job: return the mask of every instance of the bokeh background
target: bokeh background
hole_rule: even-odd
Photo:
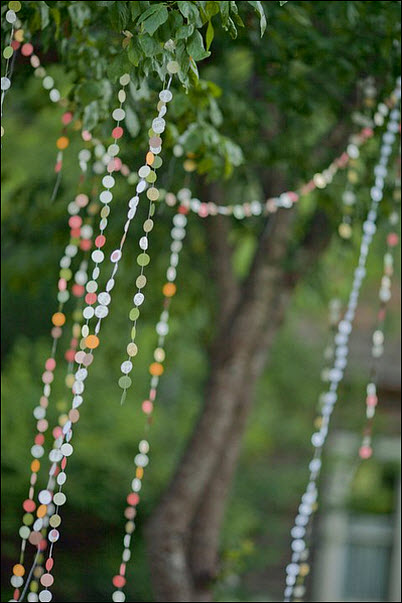
[[[40,396],[42,364],[49,351],[50,315],[55,311],[58,262],[67,241],[66,208],[76,191],[77,153],[82,144],[76,132],[66,153],[61,185],[55,201],[50,201],[54,180],[55,143],[60,131],[61,109],[51,105],[26,61],[16,63],[14,85],[6,100],[7,138],[2,154],[3,311],[2,316],[3,395],[2,426],[2,601],[10,598],[9,575],[17,554],[22,501],[26,495],[31,444],[35,423],[31,413]],[[282,596],[284,569],[289,557],[289,531],[307,475],[311,432],[320,391],[324,349],[328,341],[328,303],[335,294],[345,301],[361,234],[357,219],[352,240],[346,242],[335,236],[324,257],[298,287],[284,326],[274,345],[266,371],[260,381],[228,507],[222,540],[220,573],[216,586],[216,601],[279,601]],[[370,362],[370,336],[375,323],[387,223],[382,216],[370,258],[352,343],[351,361],[341,391],[325,456],[321,503],[314,530],[314,570],[309,581],[309,601],[400,601],[399,557],[400,421],[400,267],[398,263],[386,333],[386,353],[380,364],[380,404],[375,426],[375,454],[348,481],[357,456],[365,410],[365,392]],[[109,601],[110,581],[118,565],[122,541],[124,499],[131,480],[132,460],[145,423],[139,407],[148,389],[148,366],[156,340],[154,327],[160,313],[172,210],[161,203],[152,239],[147,298],[138,332],[139,353],[133,374],[134,384],[124,405],[120,407],[119,370],[129,330],[127,318],[136,273],[135,258],[141,218],[133,223],[114,296],[111,315],[104,324],[102,342],[87,383],[87,397],[74,438],[75,454],[70,463],[61,539],[57,546],[57,573],[55,601]],[[207,373],[207,349],[214,332],[216,295],[210,279],[211,258],[203,220],[191,214],[178,277],[178,296],[173,300],[166,366],[150,438],[152,442],[151,462],[145,479],[127,591],[128,601],[152,601],[148,563],[142,535],[143,528],[184,447],[200,407]],[[235,270],[240,277],[246,273],[255,244],[258,217],[242,223],[231,217]],[[373,140],[355,166],[361,185],[357,211],[362,216],[367,206],[370,171],[379,148]],[[118,243],[131,186],[120,177],[110,228],[110,250]],[[63,380],[63,364],[60,360],[50,415],[51,424],[70,402]],[[69,77],[50,51],[42,56],[63,93],[71,86]],[[249,69],[249,53],[241,45],[225,55],[226,64],[241,73]],[[170,175],[182,165],[177,158],[163,177],[165,189],[175,185]],[[333,196],[340,198],[347,177],[343,172],[333,184]],[[125,148],[125,159],[135,169],[132,148]],[[224,86],[223,77],[211,67],[209,75]],[[307,209],[317,201],[315,194],[303,201]],[[68,335],[61,341],[60,351],[66,348]]]

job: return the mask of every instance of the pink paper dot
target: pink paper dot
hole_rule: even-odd
[[[85,251],[89,251],[90,250],[92,246],[92,242],[91,239],[84,239],[80,242],[80,246],[81,250]]]
[[[139,495],[137,493],[133,492],[131,492],[127,497],[127,501],[129,505],[134,506],[135,506],[139,503],[140,499]]]
[[[114,128],[112,132],[112,137],[115,139],[120,139],[123,135],[124,131],[122,127],[118,126]]]
[[[71,122],[73,118],[73,114],[70,112],[65,112],[62,117],[62,122],[64,125],[68,125]]]
[[[51,571],[54,565],[54,561],[52,558],[48,558],[45,565],[47,571]]]
[[[23,503],[23,509],[28,513],[32,513],[36,508],[36,503],[33,501],[29,499],[26,499]]]
[[[22,55],[27,57],[31,55],[33,52],[33,45],[30,43],[26,43],[22,45],[21,51]]]
[[[92,138],[92,134],[87,130],[83,130],[82,133],[82,137],[84,141],[90,141]]]
[[[202,203],[199,209],[198,214],[200,217],[205,218],[207,217],[209,213],[208,211],[208,207],[206,203]]]
[[[73,362],[75,357],[75,351],[74,349],[70,349],[65,352],[65,358],[68,363]]]
[[[46,539],[42,539],[39,544],[39,548],[41,552],[45,551],[47,547],[47,543]]]
[[[106,239],[104,235],[100,235],[96,237],[95,242],[96,247],[99,249],[105,245]]]
[[[72,228],[79,228],[82,224],[82,218],[79,216],[75,215],[70,217],[68,222],[71,229]]]
[[[126,579],[124,577],[117,575],[113,577],[113,585],[117,588],[122,588],[124,587],[126,583]]]
[[[58,287],[59,291],[65,291],[67,287],[67,283],[66,279],[62,278],[58,280]]]
[[[79,285],[75,283],[72,287],[72,292],[75,297],[81,297],[83,296],[85,292],[85,288],[83,285]]]
[[[151,401],[147,400],[142,403],[142,409],[145,414],[151,414],[153,410],[153,405]]]
[[[390,233],[387,238],[388,244],[389,246],[394,247],[398,245],[399,241],[399,237],[397,233]]]
[[[365,460],[370,458],[372,455],[372,448],[369,446],[362,446],[359,451],[359,456],[363,459]]]
[[[59,426],[58,426],[54,428],[52,434],[54,438],[55,439],[60,438],[58,437],[62,436],[62,428]]]
[[[54,358],[48,358],[46,361],[45,366],[46,370],[51,371],[53,371],[56,367],[56,362]]]
[[[96,303],[97,297],[96,293],[87,293],[85,297],[85,300],[88,305],[92,305]]]

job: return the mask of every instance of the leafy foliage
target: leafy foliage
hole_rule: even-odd
[[[107,142],[119,75],[126,70],[132,75],[125,126],[131,136],[121,139],[122,157],[134,171],[142,164],[150,122],[167,61],[175,58],[181,67],[169,113],[160,185],[175,192],[186,183],[204,201],[205,179],[226,180],[218,203],[249,201],[296,187],[331,160],[338,149],[327,145],[328,135],[339,127],[352,133],[374,108],[362,106],[361,79],[373,75],[380,100],[390,92],[399,69],[399,2],[286,2],[210,2],[59,2],[23,2],[24,29],[71,107],[81,115],[85,126]],[[57,267],[48,258],[60,257],[65,244],[65,209],[76,186],[76,156],[83,143],[72,131],[58,200],[49,202],[53,181],[54,143],[60,131],[59,109],[50,106],[37,78],[32,77],[31,67],[21,60],[16,64],[12,89],[5,103],[6,132],[3,177],[4,290],[3,347],[5,353],[3,427],[4,435],[3,484],[7,492],[4,520],[6,569],[16,557],[16,534],[20,521],[15,512],[25,494],[32,422],[28,418],[40,395],[38,376],[48,351],[48,320],[54,308]],[[216,588],[222,601],[249,596],[262,583],[273,601],[281,596],[283,572],[277,561],[286,556],[289,525],[305,476],[312,419],[319,388],[322,342],[326,332],[326,303],[335,290],[346,291],[350,267],[355,259],[358,236],[345,246],[335,236],[329,255],[299,288],[283,331],[274,348],[271,363],[259,385],[256,407],[247,434],[223,540],[223,569]],[[102,347],[90,375],[88,403],[82,413],[68,492],[65,533],[75,534],[75,540],[65,539],[59,553],[58,594],[74,600],[108,600],[111,578],[118,563],[124,496],[128,483],[128,463],[143,427],[139,406],[147,387],[147,366],[155,341],[154,324],[160,310],[160,288],[167,262],[166,249],[172,212],[161,205],[152,244],[148,298],[141,325],[135,389],[121,410],[116,386],[133,278],[131,261],[123,262],[111,313],[103,334],[109,345]],[[140,511],[135,565],[129,568],[129,598],[141,601],[151,600],[141,527],[173,470],[200,406],[208,368],[207,349],[214,332],[215,300],[214,284],[210,279],[211,258],[202,221],[190,218],[190,233],[179,274],[179,293],[173,304],[167,368],[162,384],[152,439],[153,454]],[[241,223],[233,219],[230,237],[234,247],[234,269],[240,280],[247,272],[262,222],[256,219]],[[337,225],[344,179],[341,174],[329,188],[302,200],[296,246],[311,213],[319,204]],[[358,366],[351,375],[336,422],[360,432],[365,374]],[[354,166],[360,177],[356,223],[364,216],[378,144],[374,139]],[[118,179],[116,203],[109,226],[111,250],[118,242],[132,185]],[[369,267],[368,301],[375,298],[384,238],[380,237]],[[51,420],[67,408],[61,361]],[[381,489],[376,502],[365,507],[378,513],[389,507],[389,490]],[[383,414],[378,431],[393,432],[392,422]],[[135,226],[126,245],[134,245],[141,232]],[[233,587],[235,573],[246,573],[248,578]],[[278,579],[265,583],[266,568]],[[384,214],[390,211],[389,194],[382,205]]]

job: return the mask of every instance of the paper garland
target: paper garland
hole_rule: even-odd
[[[371,350],[372,360],[370,374],[370,379],[366,389],[366,418],[361,445],[359,451],[359,455],[362,460],[370,459],[373,453],[372,440],[373,421],[375,417],[377,405],[379,401],[378,394],[378,364],[380,359],[383,355],[385,339],[384,329],[388,305],[391,298],[391,291],[392,277],[394,273],[394,258],[396,249],[399,243],[399,236],[394,227],[399,223],[399,216],[398,212],[394,210],[390,215],[389,220],[389,233],[387,237],[387,248],[384,256],[383,267],[383,273],[379,290],[379,307],[377,315],[377,323],[372,335],[372,346]],[[397,178],[394,194],[394,204],[400,203],[400,178]]]
[[[11,63],[14,53],[13,41],[14,37],[15,28],[19,26],[19,21],[17,14],[21,8],[21,2],[17,1],[10,1],[8,4],[8,9],[5,15],[5,19],[11,26],[8,46],[7,44],[3,51],[3,56],[6,61],[4,74],[1,78],[1,95],[0,99],[1,109],[1,139],[4,135],[3,118],[3,113],[5,97],[11,86]]]
[[[349,339],[351,334],[361,286],[366,274],[366,263],[372,239],[376,231],[376,222],[379,204],[382,200],[389,158],[392,152],[392,140],[399,128],[400,113],[398,109],[392,109],[386,131],[383,135],[379,162],[374,171],[375,183],[370,192],[371,202],[370,209],[366,220],[363,225],[363,233],[358,264],[354,274],[353,284],[344,318],[339,324],[335,341],[336,347],[334,364],[330,374],[330,379],[328,391],[325,396],[322,411],[322,421],[319,430],[313,434],[312,439],[314,454],[309,466],[310,476],[306,490],[302,497],[295,523],[291,533],[292,537],[292,560],[286,569],[286,584],[283,601],[288,602],[295,596],[298,600],[304,596],[304,587],[297,588],[297,579],[300,573],[306,571],[303,565],[304,559],[308,557],[304,537],[317,501],[318,491],[317,484],[322,464],[321,458],[323,449],[328,433],[332,413],[337,400],[337,391],[347,365],[349,351],[348,346]],[[399,103],[401,93],[401,83],[399,78],[394,94]]]
[[[137,184],[136,195],[129,203],[129,211],[119,249],[112,252],[110,258],[113,265],[112,274],[106,285],[106,290],[98,295],[92,289],[91,282],[95,283],[100,273],[98,265],[104,260],[104,254],[99,249],[104,246],[105,240],[98,237],[95,241],[96,249],[91,256],[95,266],[92,275],[92,281],[88,281],[87,286],[88,291],[85,300],[88,305],[84,310],[84,318],[86,309],[98,302],[97,308],[86,318],[87,322],[82,329],[82,334],[87,350],[78,351],[75,359],[78,366],[72,390],[73,391],[72,410],[78,408],[84,400],[82,395],[85,389],[85,381],[88,375],[88,368],[93,363],[94,351],[99,345],[99,340],[98,336],[102,320],[108,315],[108,307],[111,302],[111,292],[115,284],[114,279],[117,272],[129,226],[135,215],[139,200],[139,195],[147,189],[146,176]],[[39,601],[50,601],[53,597],[49,589],[55,581],[52,572],[54,564],[53,553],[54,546],[60,536],[58,528],[61,522],[60,509],[66,502],[66,497],[63,491],[63,486],[67,478],[66,470],[67,460],[73,453],[73,447],[71,441],[73,434],[73,424],[70,419],[63,427],[62,432],[55,442],[53,453],[54,460],[49,472],[49,480],[57,473],[59,462],[61,470],[57,475],[56,480],[59,487],[53,498],[55,512],[49,519],[51,529],[48,534],[50,545],[48,556],[45,565],[47,572],[41,576],[41,584],[44,588],[39,594]],[[147,155],[147,165],[152,164],[150,153],[154,156],[160,153],[162,141],[155,131],[157,127],[162,132],[165,127],[162,115],[166,114],[166,103],[171,101],[172,94],[169,90],[171,79],[167,87],[160,94],[160,102],[158,118],[153,121],[154,135],[150,139],[150,149]],[[104,191],[100,194],[100,199],[107,209],[112,197],[110,190],[114,185],[114,178],[110,174],[103,179]],[[155,187],[151,186],[146,192],[151,204],[157,199]],[[94,334],[90,334],[88,323],[93,316],[97,317]],[[120,121],[124,116],[121,111],[114,110],[113,116],[116,121]],[[100,227],[102,237],[107,224],[106,218],[102,217]],[[113,134],[116,139],[124,133],[115,129]],[[121,85],[127,85],[129,81],[128,76],[121,80]],[[108,152],[112,157],[115,149],[111,154],[109,146]]]
[[[169,314],[172,299],[176,293],[176,287],[175,283],[180,254],[186,233],[187,219],[185,215],[188,210],[182,207],[173,219],[173,227],[171,231],[170,260],[166,275],[166,282],[162,290],[164,296],[163,309],[155,329],[158,339],[153,355],[153,360],[149,367],[151,377],[148,398],[142,402],[142,410],[147,418],[147,424],[150,424],[158,389],[159,382],[164,370],[164,364],[166,356],[165,347],[165,339],[169,330]],[[139,443],[138,452],[134,458],[135,471],[131,485],[131,490],[127,496],[127,505],[124,514],[127,521],[125,525],[125,534],[123,540],[124,545],[121,563],[119,567],[119,573],[113,577],[113,584],[116,589],[112,595],[112,601],[125,601],[125,595],[123,589],[126,584],[126,568],[132,554],[131,550],[132,540],[136,525],[134,520],[137,513],[137,508],[140,501],[140,494],[145,469],[149,462],[150,445],[145,432],[144,437]]]

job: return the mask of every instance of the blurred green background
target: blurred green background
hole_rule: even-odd
[[[257,392],[228,509],[222,541],[222,566],[215,593],[218,601],[252,600],[272,601],[281,599],[284,567],[289,557],[289,531],[307,475],[312,427],[321,386],[322,354],[328,338],[328,302],[334,294],[345,301],[360,240],[360,219],[366,211],[372,168],[379,148],[376,139],[368,144],[356,166],[359,176],[359,195],[353,239],[346,243],[335,234],[329,250],[298,287],[285,324],[277,340]],[[83,146],[76,132],[66,153],[61,186],[55,202],[49,202],[54,181],[55,142],[60,132],[61,109],[49,103],[39,81],[23,59],[16,64],[13,86],[6,98],[6,136],[2,153],[3,310],[2,321],[3,384],[2,445],[3,498],[2,503],[2,601],[9,599],[9,572],[18,555],[18,530],[21,520],[21,502],[26,496],[31,445],[35,423],[31,413],[40,398],[42,365],[49,352],[50,315],[55,311],[58,262],[67,241],[66,208],[76,192],[77,152]],[[102,343],[87,382],[87,396],[74,437],[75,453],[69,464],[68,501],[63,514],[62,537],[56,548],[55,600],[110,601],[111,579],[118,566],[122,543],[124,502],[133,470],[132,460],[145,423],[140,408],[148,387],[148,367],[156,341],[154,327],[160,313],[172,210],[161,203],[151,241],[151,263],[144,307],[138,333],[139,354],[133,373],[134,387],[130,390],[125,405],[120,407],[119,371],[130,330],[127,317],[137,271],[134,260],[145,206],[139,208],[140,218],[133,222],[114,294],[111,313],[102,329]],[[215,292],[210,279],[211,262],[204,223],[191,214],[178,277],[178,296],[173,300],[170,333],[167,340],[167,360],[151,432],[152,454],[144,485],[134,546],[134,559],[128,570],[127,600],[152,601],[142,530],[182,451],[200,407],[207,373],[207,350],[214,331]],[[347,452],[351,461],[356,457],[363,420],[370,351],[368,342],[375,320],[387,225],[382,214],[370,257],[351,361],[334,418],[334,430],[357,435],[356,447]],[[399,467],[398,458],[393,452],[371,460],[359,471],[349,497],[341,505],[354,516],[394,518]],[[399,432],[398,400],[400,393],[398,373],[400,268],[398,264],[390,315],[387,320],[387,351],[380,370],[383,398],[374,431],[391,450]],[[278,139],[271,150],[273,164],[287,163],[287,153],[299,159],[290,185],[326,166],[322,158],[307,159],[304,147],[319,138],[332,115],[328,107],[312,120],[307,109],[301,131],[307,136],[288,137],[286,149]],[[212,64],[205,68],[205,76],[225,89],[227,66],[247,75],[251,69],[248,40],[230,48],[218,42],[219,69]],[[246,273],[260,227],[258,217],[241,223],[231,217],[236,270],[240,277]],[[340,216],[340,197],[346,181],[342,172],[328,191],[315,193],[301,202],[301,221],[318,202],[332,208],[335,226]],[[108,250],[115,249],[120,237],[131,187],[120,176],[109,228]],[[59,345],[59,362],[49,415],[51,425],[70,403],[63,381],[65,369],[61,358],[69,337],[68,328]],[[177,190],[185,177],[179,158],[170,163],[166,152],[162,185]],[[50,54],[48,70],[64,93],[71,87],[70,77]],[[330,484],[337,461],[336,444],[326,459],[324,484]],[[124,158],[133,170],[140,166],[140,156],[132,143],[124,148]],[[325,498],[320,512],[323,522],[332,505]],[[384,205],[386,214],[391,206],[392,177]],[[148,107],[138,102],[138,119],[141,124]],[[265,158],[263,142],[256,145],[255,157]],[[259,192],[253,174],[247,193]],[[228,189],[241,199],[246,186]],[[392,600],[387,582],[383,600]],[[298,115],[290,114],[289,132]],[[277,32],[273,30],[270,43],[275,47]],[[280,23],[282,37],[289,22]],[[240,140],[246,138],[247,130],[238,132]],[[384,4],[388,3],[331,3],[336,4]],[[285,171],[293,174],[291,161]],[[320,578],[314,575],[309,588]],[[223,111],[232,112],[223,101]]]

